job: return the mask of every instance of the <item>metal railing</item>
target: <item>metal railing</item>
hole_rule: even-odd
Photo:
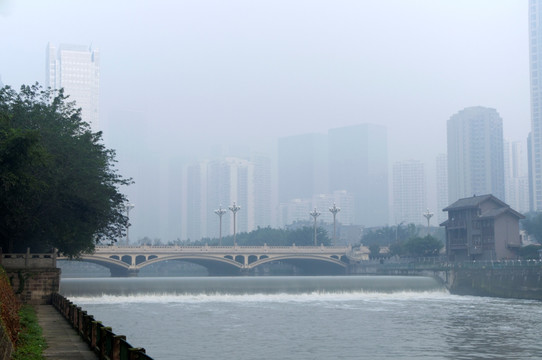
[[[134,347],[126,341],[125,335],[117,335],[113,333],[111,327],[104,326],[100,321],[96,321],[93,316],[89,314],[60,294],[54,293],[52,297],[53,306],[66,318],[74,329],[76,329],[81,337],[102,360],[152,360],[152,358],[145,353],[145,349]]]

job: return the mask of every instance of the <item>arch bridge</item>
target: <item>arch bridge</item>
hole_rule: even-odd
[[[93,254],[83,254],[79,260],[95,263],[109,268],[112,276],[118,277],[125,276],[137,276],[140,269],[155,263],[172,260],[181,260],[201,265],[208,269],[209,275],[232,275],[249,272],[259,266],[272,262],[278,261],[295,265],[310,274],[345,274],[349,264],[360,256],[359,251],[354,251],[351,246],[246,246],[206,246],[97,246]],[[59,261],[68,258],[58,257]]]

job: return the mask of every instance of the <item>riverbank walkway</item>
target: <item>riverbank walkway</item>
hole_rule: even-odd
[[[36,305],[35,307],[39,325],[41,326],[43,332],[43,336],[48,346],[43,353],[44,359],[55,360],[71,359],[86,360],[96,360],[98,357],[81,338],[75,329],[73,329],[67,320],[51,305]]]

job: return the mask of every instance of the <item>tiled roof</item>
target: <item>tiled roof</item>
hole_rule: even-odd
[[[476,208],[482,203],[490,199],[494,201],[503,207],[507,207],[509,206],[497,198],[490,194],[485,195],[474,196],[467,198],[460,199],[455,202],[442,210],[445,211],[454,210],[468,208]]]

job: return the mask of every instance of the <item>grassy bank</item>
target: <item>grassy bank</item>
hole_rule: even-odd
[[[21,328],[21,332],[19,334],[15,353],[12,357],[13,360],[39,360],[43,359],[42,355],[43,349],[46,349],[46,344],[42,336],[42,330],[38,323],[37,315],[34,308],[29,305],[24,305],[19,312]]]
[[[15,352],[12,355],[12,359],[19,360],[35,360],[42,359],[42,352],[45,347],[45,342],[42,335],[34,308],[28,305],[22,306],[18,300],[11,286],[5,270],[0,266],[0,324],[10,339],[15,348]]]

